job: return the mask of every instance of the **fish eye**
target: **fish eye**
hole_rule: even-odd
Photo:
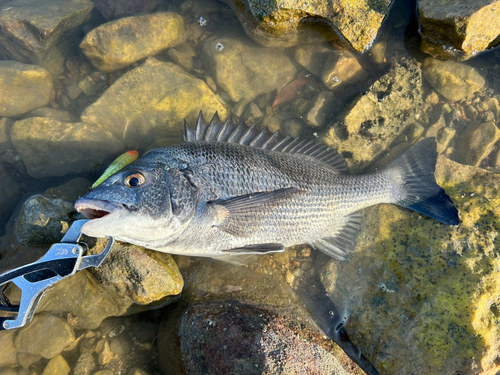
[[[145,183],[145,177],[140,173],[136,172],[131,174],[130,174],[125,177],[125,185],[132,188],[140,186]]]

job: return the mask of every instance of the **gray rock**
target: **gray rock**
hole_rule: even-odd
[[[0,92],[0,116],[12,117],[21,115],[33,109],[47,105],[50,101],[53,94],[53,84],[51,75],[47,70],[39,66],[26,64],[15,61],[0,61],[0,85],[2,89]],[[4,13],[0,11],[0,16]]]
[[[82,121],[91,124],[97,124],[121,139],[128,147],[145,147],[164,134],[174,137],[179,137],[182,133],[183,122],[185,118],[193,124],[201,109],[207,118],[217,111],[223,119],[228,113],[205,82],[187,73],[175,64],[162,62],[153,58],[148,58],[144,64],[128,72],[122,76],[95,102],[86,109],[81,116]]]
[[[42,375],[68,375],[70,372],[70,368],[68,364],[64,358],[60,355],[58,355],[50,359],[43,371]]]
[[[139,13],[148,13],[152,11],[160,4],[161,0],[94,0],[95,7],[107,20],[111,20],[129,16]]]
[[[477,91],[481,89],[485,83],[485,79],[472,67],[451,60],[443,61],[428,58],[424,61],[423,68],[423,74],[425,78],[436,91],[447,99],[454,102],[473,95]]]
[[[27,352],[35,354],[39,354],[48,359],[55,357],[59,354],[69,345],[75,340],[74,330],[66,321],[56,316],[49,314],[37,314],[30,323],[21,329],[15,339],[14,343],[17,350],[23,352]],[[41,340],[42,336],[45,339]]]
[[[43,117],[36,117],[17,121],[13,126],[11,132],[11,139],[17,152],[26,166],[28,173],[33,177],[39,178],[49,176],[62,176],[69,173],[87,172],[97,165],[123,151],[123,145],[108,131],[103,129],[98,126],[84,123],[66,123]]]
[[[228,94],[233,102],[238,102],[243,98],[251,101],[261,94],[269,93],[284,86],[294,78],[297,72],[296,67],[284,52],[278,49],[272,50],[254,47],[242,39],[223,37],[217,35],[208,39],[203,46],[202,56],[217,85]]]
[[[495,144],[500,138],[500,131],[496,125],[492,122],[480,123],[475,122],[468,125],[460,136],[457,149],[460,154],[456,156],[458,161],[468,165],[479,166],[481,162],[488,156],[493,149]]]
[[[72,203],[59,199],[50,199],[42,195],[35,195],[27,200],[24,204],[16,226],[16,233],[18,238],[21,243],[29,246],[49,246],[60,241],[60,240],[67,231],[70,225],[71,220],[69,214],[76,212]]]
[[[12,330],[10,331],[0,331],[0,346],[2,349],[2,354],[0,357],[0,368],[3,368],[12,366],[16,366],[18,363],[16,356],[17,350],[14,345],[14,336],[18,333]]]
[[[154,55],[167,48],[172,47],[185,41],[183,17],[175,13],[167,12],[160,12],[151,14],[122,18],[118,20],[106,23],[94,29],[87,34],[80,45],[82,51],[97,69],[106,72],[118,70],[146,57]]]
[[[322,91],[313,99],[311,108],[307,114],[306,118],[307,124],[311,126],[318,127],[324,125],[329,118],[328,118],[330,111],[330,106],[334,99],[334,94],[329,91]]]
[[[499,44],[498,35],[500,35],[500,21],[499,0],[487,1],[474,0],[465,2],[460,0],[422,0],[417,3],[420,23],[420,33],[424,42],[445,51],[451,46],[467,54],[474,54]]]
[[[16,183],[10,176],[1,163],[0,164],[0,189],[1,193],[0,198],[0,217],[7,218],[10,213],[17,203],[18,199],[20,195],[19,189]]]
[[[90,0],[14,0],[3,4],[0,9],[0,58],[9,59],[44,66],[55,78],[62,73],[65,59],[73,53],[73,43],[80,26],[89,19],[93,4]]]

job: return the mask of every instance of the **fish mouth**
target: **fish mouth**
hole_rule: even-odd
[[[112,213],[125,209],[125,206],[119,203],[106,201],[104,200],[98,200],[81,198],[76,201],[75,205],[75,209],[89,219],[98,219],[106,216]]]

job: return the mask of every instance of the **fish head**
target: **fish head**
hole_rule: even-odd
[[[172,172],[163,165],[150,167],[147,163],[138,160],[108,178],[98,186],[76,201],[75,208],[91,220],[82,226],[82,234],[93,237],[114,237],[127,242],[145,246],[154,241],[170,237],[183,228],[194,215],[194,208],[195,202],[189,206],[184,205],[181,210],[176,206],[175,195],[171,193],[181,190],[177,187],[172,185]]]

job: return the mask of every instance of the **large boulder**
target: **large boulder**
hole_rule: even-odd
[[[216,110],[224,119],[228,113],[205,82],[187,73],[183,69],[172,63],[162,62],[154,58],[148,58],[145,63],[120,77],[98,100],[84,110],[81,116],[81,120],[89,124],[96,124],[110,132],[124,142],[126,146],[144,148],[159,137],[164,136],[179,137],[182,133],[182,127],[184,119],[194,122],[200,110],[210,117]]]
[[[69,173],[87,172],[104,161],[123,151],[123,145],[108,131],[103,129],[98,126],[84,123],[66,123],[44,117],[34,117],[17,121],[11,129],[11,139],[17,152],[26,166],[28,173],[33,177],[39,178],[49,176],[62,176]]]
[[[80,45],[82,52],[86,55],[96,68],[102,71],[109,72],[120,69],[146,57],[154,55],[165,49],[185,41],[183,17],[175,13],[165,12],[156,13],[124,18],[104,24],[90,31],[85,37]]]
[[[50,101],[53,94],[53,82],[50,73],[42,67],[8,60],[9,61],[0,61],[0,98],[0,116],[12,117],[21,115],[36,108],[47,105]]]
[[[420,32],[424,42],[446,51],[451,46],[467,54],[475,54],[500,43],[500,0],[474,0],[470,1],[456,0],[421,0],[417,2],[420,25]]]
[[[500,260],[498,256],[498,232],[500,228],[500,176],[475,167],[465,166],[440,157],[437,164],[436,179],[451,198],[459,211],[461,221],[458,226],[448,226],[419,214],[393,205],[380,205],[366,210],[364,223],[349,263],[330,262],[322,271],[322,280],[331,298],[338,303],[338,307],[352,313],[346,327],[352,339],[373,364],[388,374],[429,374],[476,373],[495,374],[499,370],[500,334],[499,306],[500,296]],[[412,358],[408,362],[400,358]]]
[[[65,59],[72,54],[74,41],[80,26],[90,18],[90,14],[93,8],[92,0],[13,0],[0,6],[0,58],[16,60],[21,62],[35,64],[43,66],[55,77],[62,73]]]

